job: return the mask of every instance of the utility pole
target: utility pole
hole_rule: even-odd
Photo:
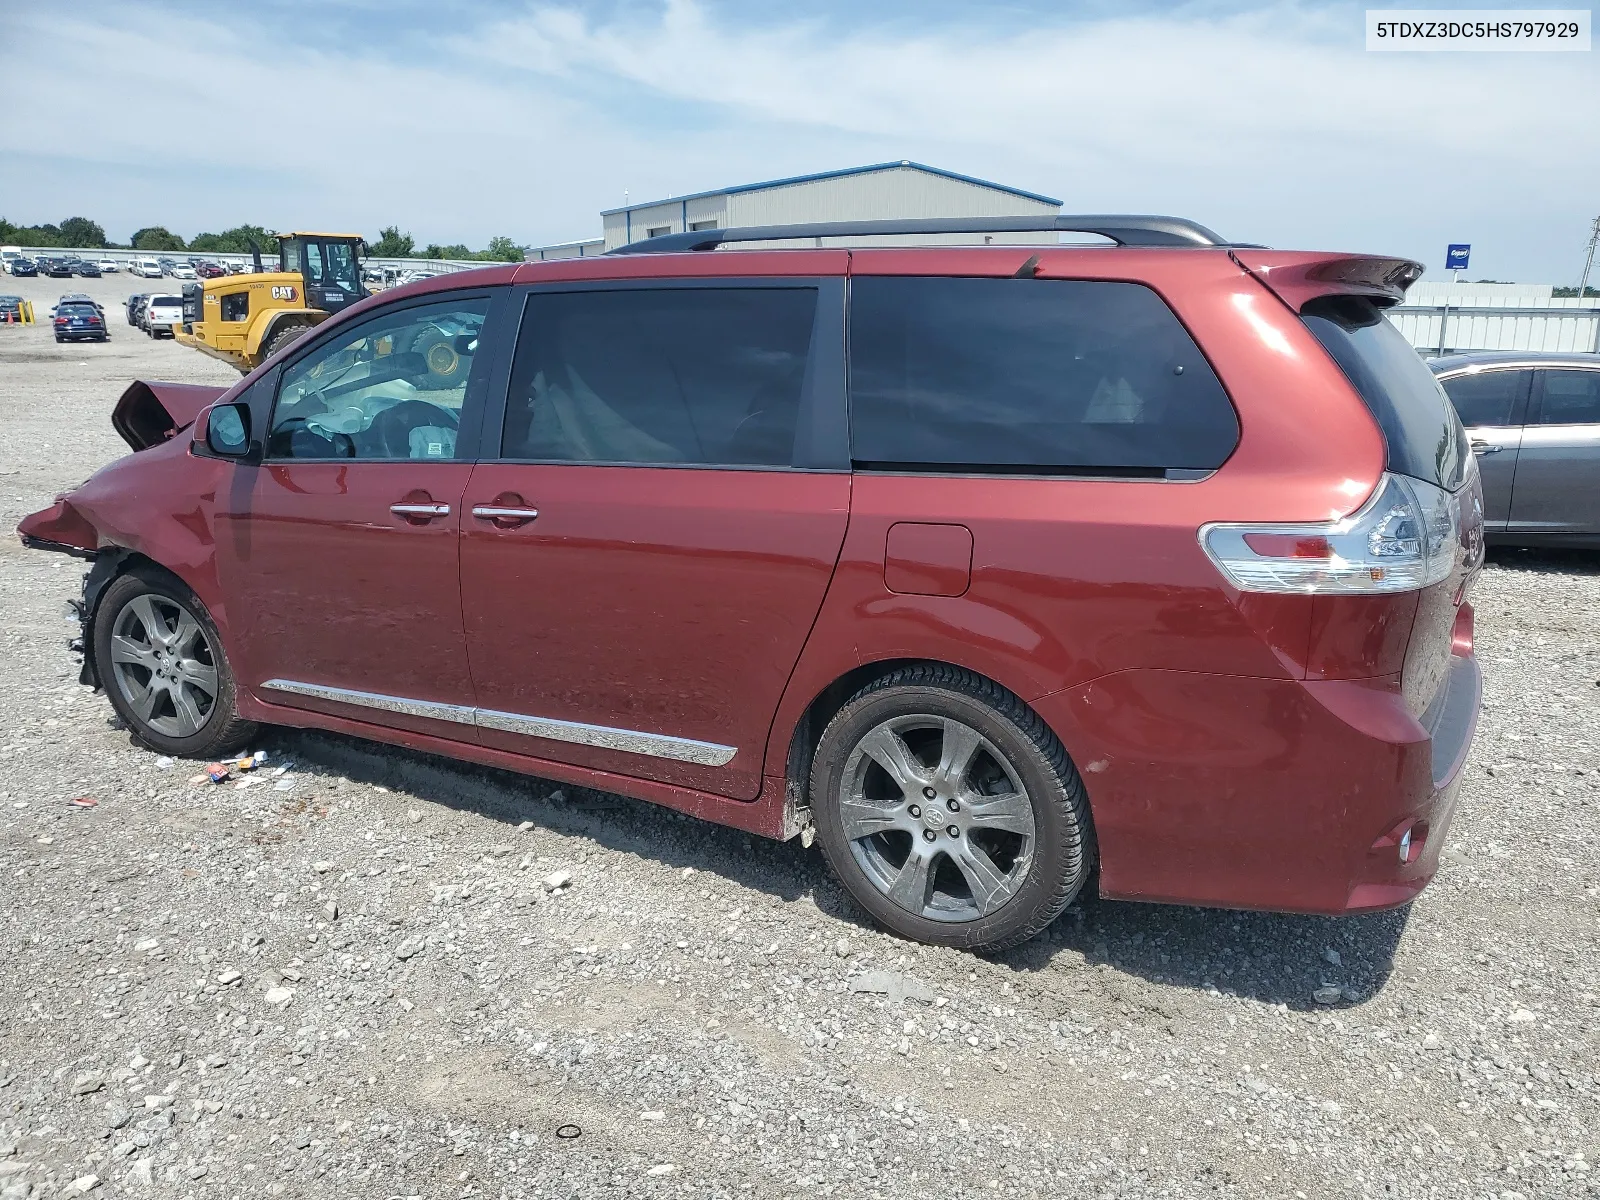
[[[1587,285],[1597,246],[1600,241],[1600,216],[1596,216],[1593,222],[1591,236],[1588,243],[1586,262],[1582,275],[1578,292],[1580,303],[1586,296]]]

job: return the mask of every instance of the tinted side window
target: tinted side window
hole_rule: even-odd
[[[1600,423],[1600,371],[1580,370],[1544,370],[1543,375],[1543,397],[1540,418],[1540,424],[1561,424]]]
[[[398,308],[341,330],[284,369],[268,437],[267,453],[270,458],[454,459],[461,414],[490,301],[484,298]]]
[[[815,288],[706,288],[603,290],[529,294],[514,362],[503,433],[502,458],[522,460],[741,466],[785,466],[791,463],[817,304]]]
[[[1500,370],[1455,376],[1443,381],[1443,386],[1465,427],[1511,425],[1519,400],[1525,396],[1532,372],[1524,370]]]
[[[1175,315],[1152,290],[1133,283],[1017,279],[858,277],[851,282],[850,381],[852,457],[862,466],[910,469],[1159,474],[1168,469],[1210,469],[1221,465],[1238,442],[1238,419],[1217,377]]]
[[[1426,481],[1453,491],[1463,482],[1470,455],[1464,430],[1441,385],[1401,334],[1369,299],[1342,295],[1312,301],[1302,310],[1303,321],[1339,366],[1371,412],[1386,439],[1389,470]]]

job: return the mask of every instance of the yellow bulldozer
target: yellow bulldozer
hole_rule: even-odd
[[[362,281],[361,258],[366,246],[360,235],[310,232],[279,233],[277,270],[264,271],[259,250],[255,250],[252,274],[220,276],[183,286],[183,324],[174,327],[175,339],[247,372],[306,331],[369,294]]]

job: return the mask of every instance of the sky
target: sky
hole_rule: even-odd
[[[583,3],[392,0],[260,0],[247,6],[92,0],[41,4],[0,0],[0,45],[6,46],[7,115],[0,123],[0,216],[24,224],[88,215],[120,241],[143,225],[162,224],[185,236],[242,223],[376,232],[393,223],[425,243],[482,245],[498,234],[532,246],[599,236],[601,208],[737,184],[904,158],[1062,198],[1066,211],[1166,213],[1193,218],[1233,239],[1283,247],[1391,252],[1420,260],[1440,279],[1446,242],[1472,243],[1471,278],[1575,284],[1600,200],[1600,37],[1593,53],[1367,53],[1362,6],[1343,3],[958,2],[954,0],[611,0]]]

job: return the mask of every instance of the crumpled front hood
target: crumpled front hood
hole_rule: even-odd
[[[115,404],[111,418],[114,429],[135,452],[162,443],[193,423],[200,412],[220,398],[228,389],[214,386],[142,381],[131,383]]]

